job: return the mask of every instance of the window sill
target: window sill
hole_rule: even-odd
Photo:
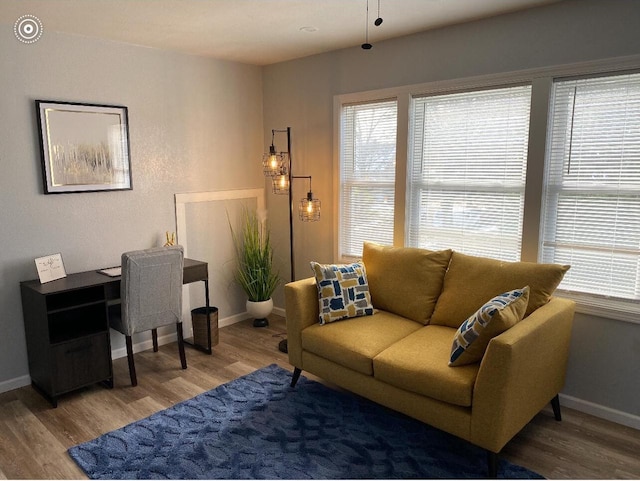
[[[569,299],[576,302],[576,313],[585,314],[629,323],[640,324],[640,303],[631,301],[626,301],[614,298],[609,298],[585,294],[579,294],[568,291],[559,290],[555,292],[557,296]]]

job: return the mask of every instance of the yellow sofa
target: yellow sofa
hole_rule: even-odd
[[[551,296],[569,266],[518,262],[512,263],[465,255],[448,250],[435,252],[422,249],[389,247],[365,242],[363,260],[374,314],[319,324],[319,296],[314,277],[290,283],[285,286],[285,295],[289,361],[295,368],[292,383],[293,387],[303,369],[348,390],[466,440],[487,450],[490,476],[496,476],[498,454],[506,443],[528,423],[547,403],[552,402],[556,419],[560,420],[558,394],[564,383],[574,311],[574,302]],[[453,339],[459,326],[491,298],[508,290],[521,288],[528,285],[530,294],[524,319],[490,340],[481,361],[456,367],[449,366]]]

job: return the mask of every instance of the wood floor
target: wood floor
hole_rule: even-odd
[[[249,320],[220,329],[220,342],[209,355],[187,348],[188,370],[181,370],[176,343],[162,346],[159,352],[145,351],[135,355],[139,385],[130,388],[126,357],[114,361],[115,387],[110,390],[97,385],[62,397],[56,410],[29,386],[0,395],[0,479],[86,479],[85,475],[65,453],[68,448],[144,417],[264,366],[274,363],[291,370],[286,355],[277,350],[277,344],[285,335],[284,319],[271,315],[269,328],[253,328]],[[549,407],[535,417],[504,449],[503,456],[548,478],[559,479],[640,479],[640,432],[563,407],[563,422],[556,422]]]

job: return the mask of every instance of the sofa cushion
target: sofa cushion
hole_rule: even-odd
[[[325,325],[315,324],[303,330],[301,336],[303,349],[341,365],[367,375],[373,375],[372,360],[375,356],[394,343],[422,327],[419,323],[382,311],[378,311],[372,316],[353,318]],[[448,343],[450,348],[451,342],[451,336]]]
[[[320,264],[316,262],[311,262],[311,267],[315,274],[319,300],[319,322],[323,324],[349,318],[374,314],[371,301],[365,268],[362,262],[338,265]]]
[[[372,303],[374,307],[397,314],[423,324],[428,323],[442,289],[443,282],[451,254],[451,250],[437,251],[430,251],[425,249],[384,246],[365,241],[363,249],[363,260],[366,267]]]
[[[456,330],[450,327],[428,325],[400,340],[376,356],[373,362],[374,375],[376,379],[402,389],[460,406],[471,406],[473,389],[479,368],[479,364],[472,364],[453,369],[448,366],[451,349],[451,341]]]
[[[471,256],[453,252],[448,270],[445,276],[443,290],[438,300],[430,323],[457,328],[489,299],[504,292],[520,288],[526,285],[530,286],[529,301],[525,313],[525,317],[548,301],[570,266],[553,264],[542,264],[526,262],[506,262],[488,258]]]
[[[454,336],[449,366],[459,366],[479,362],[482,358],[491,339],[505,331],[521,320],[527,307],[529,295],[529,289],[526,285],[524,288],[507,292],[493,298],[482,306],[479,310],[462,323]]]

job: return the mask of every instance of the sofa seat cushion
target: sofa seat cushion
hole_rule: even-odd
[[[400,340],[376,356],[373,362],[375,378],[393,386],[445,402],[466,407],[471,406],[473,389],[479,368],[479,363],[452,368],[448,365],[451,353],[451,342],[457,330],[446,326],[434,326],[428,325]]]
[[[372,361],[374,357],[396,342],[421,328],[421,324],[385,311],[377,311],[374,315],[343,320],[324,325],[316,324],[308,327],[301,332],[303,349],[341,365],[366,375],[373,375]],[[449,341],[450,350],[453,332]]]

